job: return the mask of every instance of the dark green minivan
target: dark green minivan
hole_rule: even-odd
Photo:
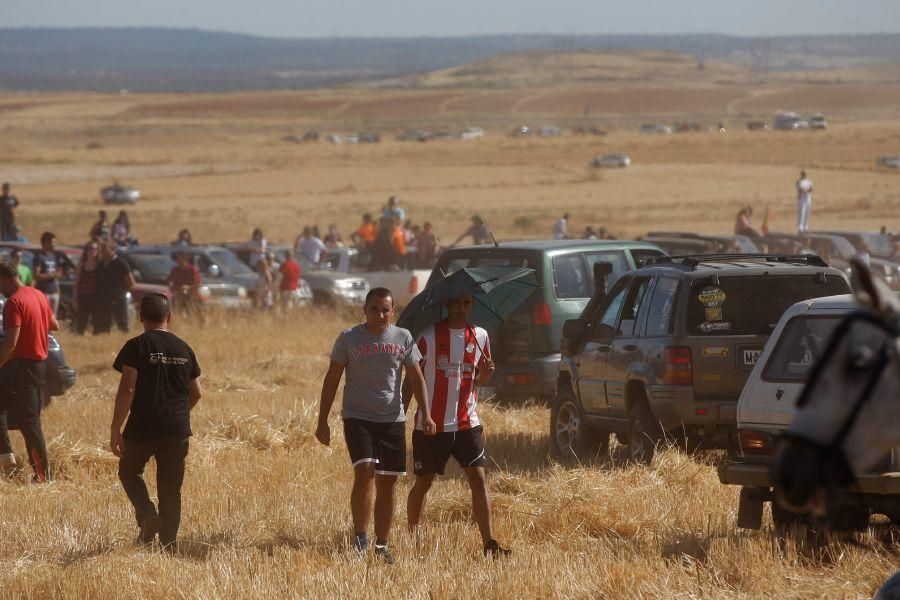
[[[651,243],[614,240],[541,240],[451,248],[442,253],[429,279],[430,284],[462,268],[493,265],[516,266],[532,268],[541,287],[518,309],[502,327],[490,332],[492,353],[498,371],[488,385],[481,388],[482,399],[496,393],[499,398],[506,400],[537,398],[548,401],[555,396],[557,370],[559,365],[563,323],[580,315],[595,291],[594,265],[607,262],[612,266],[606,285],[611,286],[624,273],[640,267],[649,259],[666,255],[659,247]]]

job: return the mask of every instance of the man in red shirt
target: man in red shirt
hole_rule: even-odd
[[[40,420],[40,401],[39,386],[45,379],[49,332],[58,330],[59,326],[46,296],[38,290],[21,284],[15,267],[6,263],[0,263],[0,291],[7,299],[3,308],[3,327],[5,335],[0,351],[0,466],[7,472],[15,463],[7,427],[7,416],[12,416],[17,422],[24,438],[29,461],[34,471],[34,480],[39,481],[49,481],[50,473],[47,450]]]
[[[301,270],[300,266],[293,258],[291,250],[286,250],[284,254],[284,259],[279,270],[281,277],[279,285],[281,305],[284,309],[290,306],[298,288],[301,274]]]
[[[170,272],[168,279],[168,285],[171,291],[175,307],[179,313],[199,312],[201,300],[199,290],[202,280],[199,270],[191,263],[191,254],[187,252],[180,252],[175,254],[176,264]]]

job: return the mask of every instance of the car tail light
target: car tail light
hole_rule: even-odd
[[[747,455],[772,455],[774,448],[773,440],[771,434],[763,432],[751,430],[743,430],[739,432],[739,443],[742,454]]]
[[[504,379],[507,384],[514,385],[529,385],[534,383],[536,379],[534,373],[516,373],[505,375]]]
[[[419,294],[419,282],[417,276],[413,275],[410,279],[408,287],[408,293],[413,294]]]
[[[664,378],[664,383],[671,385],[693,385],[692,362],[692,355],[689,347],[669,347],[665,349],[664,364],[665,371]]]
[[[532,325],[550,325],[552,322],[552,318],[549,304],[545,302],[540,301],[534,303],[532,309]]]

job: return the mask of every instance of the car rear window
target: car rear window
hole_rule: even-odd
[[[430,283],[441,279],[463,268],[495,266],[509,266],[531,268],[535,269],[536,275],[540,280],[540,266],[526,254],[515,254],[504,256],[452,256],[441,261],[434,270]]]
[[[687,310],[687,331],[693,335],[769,335],[786,309],[797,302],[812,298],[849,293],[849,286],[843,278],[833,275],[826,275],[825,280],[817,279],[817,274],[790,275],[738,276],[720,277],[717,283],[712,277],[695,280],[691,286]]]
[[[841,320],[839,316],[823,317],[803,316],[794,318],[787,324],[768,361],[763,372],[763,379],[768,381],[805,382],[813,365],[821,356],[835,328]]]

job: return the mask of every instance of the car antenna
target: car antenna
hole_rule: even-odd
[[[488,225],[488,230],[492,241],[493,241],[494,247],[499,247],[499,243],[497,241],[494,235],[491,227],[489,226],[486,221],[483,222],[487,225]]]

